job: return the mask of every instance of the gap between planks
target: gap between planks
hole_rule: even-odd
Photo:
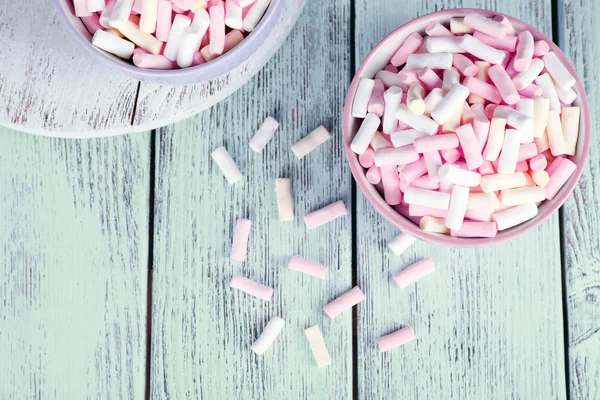
[[[152,342],[151,338],[152,334],[152,321],[153,317],[152,308],[153,281],[154,245],[154,226],[155,204],[155,191],[156,151],[157,130],[152,130],[150,140],[150,154],[149,183],[148,232],[148,253],[147,306],[146,353],[145,384],[145,399],[150,400],[150,384],[152,356]],[[138,94],[140,89],[140,84],[138,84]],[[136,106],[134,104],[134,115]],[[136,105],[137,103],[137,95],[136,93]]]

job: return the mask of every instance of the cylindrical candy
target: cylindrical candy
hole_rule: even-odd
[[[310,346],[312,352],[318,367],[324,367],[331,364],[331,359],[325,344],[324,339],[320,330],[319,326],[315,326],[308,328],[304,331]]]
[[[234,274],[231,280],[230,287],[241,291],[261,299],[265,301],[270,301],[273,295],[273,289],[246,278]]]
[[[288,265],[288,269],[300,272],[315,277],[319,279],[325,279],[327,275],[328,271],[328,267],[319,263],[313,261],[307,260],[298,256],[292,256],[289,261]]]
[[[301,159],[309,153],[316,149],[320,145],[329,140],[331,136],[327,129],[323,126],[319,126],[309,134],[305,137],[292,146],[292,150],[295,155],[298,159]]]
[[[304,220],[306,225],[308,229],[312,229],[320,226],[332,221],[337,218],[344,216],[347,212],[344,202],[341,200],[338,201],[320,209],[312,212],[304,216]]]
[[[351,308],[363,300],[365,296],[359,287],[355,285],[352,289],[338,297],[323,307],[323,311],[328,315],[330,319],[334,319],[343,312]]]
[[[520,224],[533,218],[538,215],[538,207],[533,203],[529,203],[521,205],[493,214],[492,218],[496,222],[498,230],[501,231]]]
[[[380,351],[383,352],[393,349],[411,341],[415,339],[415,335],[412,327],[405,327],[395,332],[378,338],[377,341]]]
[[[294,217],[293,205],[291,197],[291,180],[286,178],[279,178],[275,180],[275,189],[277,201],[277,205],[279,217],[279,221],[292,221]]]
[[[254,352],[259,355],[262,355],[273,343],[285,325],[285,321],[279,317],[275,317],[270,320],[257,340],[252,344],[251,349]]]

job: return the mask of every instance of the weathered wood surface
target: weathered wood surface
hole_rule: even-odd
[[[6,6],[0,8],[0,95],[0,125],[35,134],[59,137],[96,137],[146,131],[190,117],[230,95],[258,71],[284,41],[305,4],[305,0],[285,0],[283,10],[273,34],[246,60],[230,72],[200,84],[185,86],[164,86],[139,82],[101,64],[88,54],[71,36],[59,18],[52,0],[42,2],[35,0],[26,0],[17,2],[7,2]]]
[[[3,367],[0,376],[0,399],[82,399],[86,398],[143,399],[145,389],[148,248],[149,134],[85,141],[70,141],[30,136],[0,127],[0,358]]]
[[[586,168],[576,188],[563,207],[563,237],[568,317],[569,384],[572,400],[600,399],[600,256],[598,252],[600,247],[600,217],[598,203],[600,196],[600,158],[598,108],[600,104],[600,64],[600,52],[597,45],[600,39],[598,28],[600,5],[596,2],[565,1],[561,0],[558,5],[559,17],[559,44],[572,62],[586,86],[586,91],[592,112],[592,144]]]
[[[478,249],[447,248],[418,242],[400,257],[394,255],[385,245],[398,232],[379,216],[359,191],[357,195],[357,251],[358,285],[364,289],[368,299],[358,307],[358,383],[359,399],[388,399],[395,396],[410,399],[561,399],[566,397],[564,363],[560,244],[558,216],[554,216],[530,233],[504,244]],[[400,7],[392,0],[373,2],[363,0],[356,3],[355,49],[357,67],[375,44],[392,30],[414,18],[434,11],[462,6],[494,9],[517,17],[551,35],[550,1],[475,1],[409,2]],[[405,289],[398,288],[391,279],[394,274],[409,264],[428,256],[435,260],[437,272]],[[378,336],[392,332],[407,324],[413,326],[418,337],[415,342],[388,353],[380,353],[376,341]],[[542,251],[539,243],[547,244]]]
[[[342,198],[351,208],[351,176],[343,155],[340,120],[342,100],[350,78],[349,36],[345,33],[350,21],[350,1],[339,0],[307,8],[284,46],[267,66],[241,90],[209,111],[160,131],[157,137],[151,380],[151,398],[246,399],[344,399],[352,397],[352,314],[347,313],[332,321],[324,315],[321,306],[351,287],[352,224],[350,215],[311,231],[305,228],[302,215]],[[290,150],[290,146],[321,123],[331,130],[333,138],[302,160],[297,160]],[[274,182],[277,177],[291,177],[296,219],[292,222],[278,223]],[[253,221],[247,261],[242,264],[229,259],[233,226],[238,218],[248,218]],[[244,173],[244,180],[230,187],[208,155],[219,145],[225,145]],[[328,368],[318,369],[302,330],[315,324],[321,327],[333,361]],[[249,348],[272,316],[282,316],[287,324],[271,349],[262,356],[256,356]],[[267,303],[229,288],[231,274],[239,274],[275,288],[273,300]],[[294,254],[329,265],[330,271],[327,281],[323,281],[288,270],[287,261]],[[282,124],[262,154],[254,153],[247,145],[261,121],[271,114]]]

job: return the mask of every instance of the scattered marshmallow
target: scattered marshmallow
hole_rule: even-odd
[[[306,225],[308,229],[313,229],[320,226],[332,221],[337,218],[344,216],[347,212],[344,202],[340,200],[325,207],[321,209],[312,212],[304,216],[304,220]]]
[[[231,280],[230,285],[231,288],[237,289],[243,292],[266,301],[270,301],[273,295],[273,289],[246,278],[236,275],[234,275]]]
[[[268,322],[263,331],[257,340],[252,344],[251,349],[254,352],[258,355],[262,355],[265,351],[269,349],[285,325],[285,321],[279,317],[274,317]]]
[[[312,352],[318,367],[321,368],[331,364],[331,359],[325,344],[325,342],[320,329],[317,325],[312,327],[308,328],[304,331],[310,346]]]
[[[246,219],[238,219],[235,226],[231,254],[231,259],[237,261],[243,261],[246,259],[247,249],[247,245],[249,237],[251,226],[251,221]]]
[[[242,175],[234,161],[229,154],[225,148],[226,147],[221,146],[212,152],[211,156],[217,164],[217,165],[229,183],[229,184],[233,184],[237,182],[242,179]]]
[[[309,153],[316,149],[319,146],[329,140],[331,136],[328,130],[323,126],[319,126],[305,137],[292,146],[292,150],[298,159],[301,159]]]
[[[328,315],[330,319],[334,319],[343,312],[348,310],[363,300],[365,296],[359,287],[355,286],[350,290],[332,301],[323,307],[323,311]]]
[[[405,327],[395,332],[378,338],[377,341],[380,351],[383,352],[393,349],[411,341],[415,339],[415,335],[414,330],[410,327]]]
[[[434,263],[430,258],[426,258],[411,265],[398,273],[394,276],[394,280],[399,287],[405,288],[412,283],[433,272],[434,270]]]
[[[288,269],[300,272],[315,277],[319,279],[325,279],[327,275],[328,271],[328,267],[319,263],[312,261],[304,259],[298,256],[292,256],[289,261],[288,265]]]
[[[291,180],[287,178],[279,178],[275,180],[275,189],[277,201],[277,205],[279,217],[279,221],[283,222],[286,221],[292,221],[294,217],[293,205],[291,195]]]
[[[254,136],[249,143],[250,148],[254,151],[258,153],[262,152],[264,148],[274,135],[278,128],[279,124],[275,119],[269,116],[263,122]]]

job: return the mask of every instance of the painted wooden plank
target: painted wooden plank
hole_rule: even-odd
[[[359,192],[357,196],[357,213],[358,285],[364,287],[367,297],[365,304],[358,308],[358,385],[359,399],[386,399],[398,393],[405,398],[440,399],[566,398],[565,386],[561,294],[561,267],[558,216],[553,217],[531,232],[507,243],[480,249],[445,248],[418,242],[400,257],[394,255],[385,245],[398,231],[382,218]],[[368,2],[363,0],[356,3],[355,49],[357,66],[379,40],[394,29],[414,18],[433,11],[463,6],[495,9],[522,19],[548,33],[552,32],[550,15],[538,11],[550,9],[550,1],[444,1],[434,4],[426,2],[409,2],[398,8],[395,1]],[[391,279],[395,273],[417,260],[429,256],[436,262],[436,273],[405,289],[398,288]],[[376,341],[377,337],[394,331],[406,325],[414,326],[418,340],[388,353],[380,353]],[[548,244],[541,251],[540,243]]]
[[[133,129],[150,129],[179,121],[188,118],[226,98],[238,89],[260,70],[279,48],[288,36],[304,7],[306,0],[287,0],[280,2],[282,9],[277,22],[270,35],[261,46],[244,61],[230,71],[212,79],[193,85],[162,85],[145,82],[141,83]],[[307,55],[299,55],[299,60],[304,59]],[[294,60],[295,64],[298,60]]]
[[[3,367],[0,377],[0,398],[58,398],[90,398],[135,399],[143,398],[145,389],[148,248],[149,134],[89,141],[71,141],[37,137],[0,128],[0,268],[0,357]]]
[[[597,379],[600,375],[600,338],[600,259],[598,253],[598,245],[600,241],[600,218],[598,202],[600,195],[600,147],[597,133],[600,127],[600,123],[597,116],[592,115],[592,130],[593,140],[586,168],[576,188],[563,207],[563,237],[566,274],[569,368],[569,385],[572,399],[600,399],[600,383]],[[559,19],[559,44],[574,65],[584,82],[591,110],[595,112],[600,104],[600,65],[600,52],[596,45],[600,37],[597,27],[597,17],[600,12],[600,4],[594,2],[562,1],[558,3]]]
[[[76,43],[59,20],[52,1],[23,0],[18,2],[8,2],[0,8],[0,102],[0,124],[22,131],[52,136],[75,137],[98,136],[93,131],[105,131],[107,135],[130,130],[130,122],[133,112],[138,81],[121,76],[99,64]]]
[[[158,138],[154,256],[151,385],[151,398],[343,399],[352,396],[352,316],[349,312],[330,322],[321,309],[323,305],[351,287],[351,215],[311,231],[305,228],[302,215],[343,198],[349,210],[351,205],[351,179],[342,149],[340,119],[343,94],[349,84],[349,35],[343,34],[349,25],[350,3],[346,0],[336,0],[306,9],[286,44],[257,76],[229,99],[191,119],[160,131]],[[333,138],[302,160],[296,160],[289,147],[321,123],[331,130]],[[248,218],[253,221],[247,261],[242,264],[229,259],[233,226],[238,218]],[[274,182],[279,177],[291,177],[296,219],[292,222],[278,223]],[[245,174],[243,180],[230,187],[210,158],[211,151],[224,144]],[[320,370],[316,365],[302,330],[316,324],[321,327],[333,361],[332,365]],[[274,287],[274,299],[267,303],[229,288],[232,274],[239,274]],[[261,357],[251,353],[250,346],[273,316],[283,317],[287,324],[272,348]],[[331,269],[327,280],[323,281],[288,270],[287,261],[294,254],[325,264]],[[261,122],[271,114],[282,124],[262,154],[254,153],[247,144]]]

